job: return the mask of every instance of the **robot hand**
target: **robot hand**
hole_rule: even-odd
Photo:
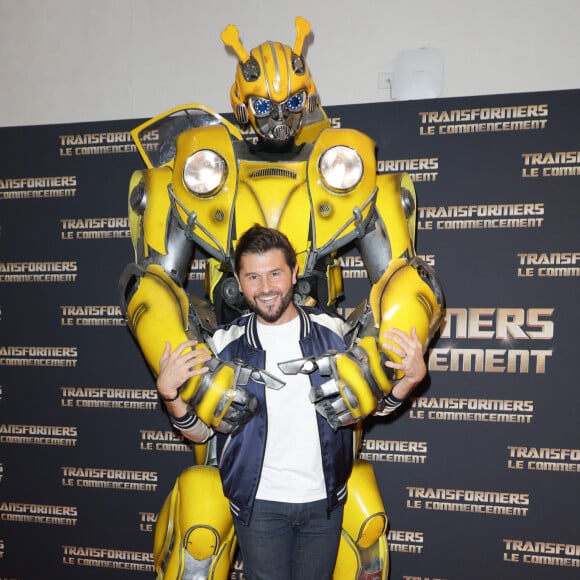
[[[255,382],[265,384],[267,388],[280,389],[286,384],[262,369],[249,366],[239,359],[235,359],[231,362],[223,361],[213,355],[207,364],[208,372],[204,374],[194,395],[189,398],[189,404],[200,418],[219,432],[234,435],[242,429],[244,425],[258,413],[258,404],[256,398],[247,392],[245,388],[251,378]],[[187,387],[182,391],[181,396],[184,400],[188,400],[189,393]]]
[[[345,352],[329,351],[321,356],[296,359],[279,363],[280,370],[286,374],[310,374],[318,370],[321,376],[331,378],[318,386],[313,386],[309,398],[315,405],[317,412],[324,417],[335,431],[341,427],[361,421],[370,414],[382,408],[382,403],[393,387],[388,375],[388,370],[382,365],[382,358],[373,341],[361,346],[362,341]]]
[[[203,375],[193,395],[187,385],[181,392],[180,395],[203,421],[221,433],[236,434],[250,420],[254,417],[257,411],[257,401],[238,384],[236,376],[240,370],[233,364],[222,361],[213,355],[206,365],[208,369],[207,373]]]

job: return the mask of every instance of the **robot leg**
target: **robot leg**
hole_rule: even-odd
[[[389,572],[389,556],[386,533],[388,522],[372,466],[369,462],[356,460],[348,484],[348,498],[344,508],[343,526],[337,559],[332,580],[386,580]]]
[[[200,465],[188,468],[180,474],[172,490],[166,499],[158,516],[154,537],[154,562],[157,579],[176,580],[224,580],[228,578],[236,546],[233,523],[228,502],[223,494],[218,468]]]

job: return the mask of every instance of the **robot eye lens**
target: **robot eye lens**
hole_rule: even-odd
[[[305,101],[305,91],[300,91],[289,98],[286,102],[286,106],[289,111],[293,112],[297,112],[301,111],[304,107]]]
[[[257,97],[252,97],[251,102],[252,108],[256,117],[264,117],[270,115],[272,108],[272,102],[268,99]]]

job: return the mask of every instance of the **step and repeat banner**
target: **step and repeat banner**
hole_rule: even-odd
[[[418,194],[417,252],[438,271],[446,296],[446,321],[428,352],[429,376],[395,418],[367,421],[361,456],[373,463],[390,520],[391,580],[577,579],[580,565],[579,504],[580,462],[578,360],[580,245],[580,90],[329,107],[333,126],[358,128],[377,140],[378,172],[409,172]],[[132,171],[143,166],[127,132],[142,120],[0,129],[0,577],[14,579],[59,578],[149,578],[153,576],[152,539],[157,512],[179,473],[193,462],[192,448],[171,428],[157,398],[153,379],[120,314],[117,284],[124,265],[133,260],[127,217],[127,188]],[[346,313],[368,293],[369,284],[359,255],[351,249],[341,257],[347,297],[341,306]],[[190,268],[188,290],[201,293],[206,259],[197,254]],[[236,561],[230,578],[243,579],[243,565]]]

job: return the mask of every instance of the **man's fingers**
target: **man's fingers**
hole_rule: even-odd
[[[193,348],[197,343],[197,341],[193,340],[189,340],[180,344],[173,352],[173,354],[177,356],[181,356],[181,355],[185,349],[189,347]]]

